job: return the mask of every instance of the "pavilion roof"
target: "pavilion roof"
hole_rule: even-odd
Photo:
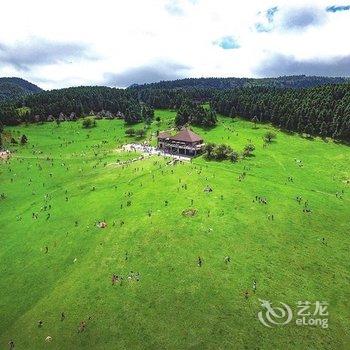
[[[161,132],[158,134],[158,138],[160,139],[164,139],[169,138],[172,136],[167,132]]]
[[[187,128],[182,128],[176,135],[168,137],[170,140],[188,142],[199,142],[204,140],[198,135],[194,133],[194,132]]]

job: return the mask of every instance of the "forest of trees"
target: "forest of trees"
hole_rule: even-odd
[[[188,124],[206,127],[211,127],[215,125],[217,120],[215,111],[210,107],[206,108],[199,104],[192,102],[191,100],[185,99],[181,105],[177,113],[175,120],[175,126],[182,126]]]
[[[167,109],[179,109],[183,102],[187,99],[197,103],[202,103],[207,102],[211,100],[215,94],[216,90],[214,89],[206,89],[197,88],[188,90],[180,89],[151,89],[129,90],[133,95],[137,99],[141,101],[154,108]]]
[[[285,89],[263,88],[253,88],[237,89],[217,92],[211,102],[213,107],[217,112],[226,116],[240,116],[254,121],[263,122],[270,122],[274,125],[286,130],[313,135],[326,136],[346,141],[350,141],[350,84],[341,84],[339,85],[330,85],[307,89]]]
[[[37,94],[28,95],[16,100],[5,101],[0,104],[0,121],[6,125],[15,125],[24,122],[32,122],[51,121],[57,119],[61,121],[66,120],[71,120],[88,115],[95,114],[101,117],[118,118],[124,119],[126,123],[130,124],[142,121],[149,122],[153,119],[154,113],[153,109],[149,107],[135,98],[133,93],[125,90],[105,87],[93,86],[95,87],[76,87],[42,92]]]
[[[19,78],[0,78],[0,101],[17,98],[30,94],[35,93],[42,91],[39,87],[23,79]]]
[[[239,116],[257,122],[269,122],[282,129],[316,136],[329,137],[350,142],[350,82],[340,84],[333,84],[310,88],[298,89],[285,89],[269,87],[249,87],[226,90],[202,88],[180,89],[134,89],[135,97],[155,108],[170,108],[180,110],[182,102],[188,99],[198,104],[209,101],[212,107],[216,112],[225,116]],[[195,124],[202,125],[196,121]]]
[[[216,122],[216,112],[225,116],[232,117],[239,116],[257,122],[269,122],[284,130],[324,137],[331,137],[339,140],[350,141],[350,83],[337,84],[331,84],[308,88],[286,88],[263,86],[244,87],[229,89],[221,89],[205,87],[181,88],[159,88],[163,83],[134,87],[125,90],[105,87],[78,87],[42,92],[24,96],[18,99],[0,102],[0,122],[5,125],[14,125],[24,122],[39,122],[57,120],[72,120],[89,115],[93,115],[97,118],[119,118],[124,119],[126,123],[131,124],[142,121],[149,123],[153,120],[154,108],[172,109],[177,111],[175,123],[179,125],[190,124],[201,126],[213,126]],[[283,77],[283,82],[292,81],[294,85],[305,80],[315,83],[339,78],[306,77]],[[210,103],[210,108],[202,108],[203,103]],[[225,78],[213,78],[214,81],[226,81]],[[171,82],[166,82],[164,86],[173,86]],[[192,82],[194,79],[185,79],[184,81]]]
[[[330,84],[337,84],[349,82],[349,78],[337,77],[307,76],[304,75],[284,76],[273,78],[237,78],[233,77],[223,78],[188,78],[169,81],[163,81],[154,83],[139,85],[133,85],[128,88],[134,90],[155,89],[182,89],[186,90],[191,89],[220,89],[218,90],[250,87],[265,87],[288,88],[307,88]]]
[[[0,152],[2,149],[3,145],[3,141],[2,134],[4,130],[4,127],[2,123],[1,122],[0,120]]]

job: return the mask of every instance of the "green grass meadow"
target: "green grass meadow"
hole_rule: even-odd
[[[5,199],[0,199],[0,349],[7,349],[9,340],[13,339],[16,349],[313,349],[350,349],[350,343],[350,164],[350,150],[348,146],[320,139],[311,140],[284,133],[267,125],[254,125],[248,121],[219,117],[218,125],[211,129],[193,128],[206,142],[225,143],[240,152],[250,140],[256,147],[253,156],[235,163],[207,161],[201,157],[179,164],[169,164],[169,160],[156,156],[124,164],[140,154],[120,152],[121,145],[137,140],[125,136],[125,126],[121,120],[98,120],[96,129],[82,129],[81,122],[50,123],[6,128],[13,136],[27,135],[29,144],[12,146],[13,155],[8,162],[0,161],[0,193],[5,193]],[[276,307],[285,302],[296,312],[298,301],[328,301],[329,325],[326,329],[319,326],[298,326],[294,323],[269,328],[260,323],[257,315],[262,309],[259,299],[271,301]],[[164,130],[172,124],[176,112],[157,110],[161,122],[151,124],[147,138],[157,129]],[[263,136],[269,129],[277,133],[276,141],[263,148]],[[123,284],[111,285],[112,273],[124,277]],[[181,215],[188,208],[197,209],[194,217]],[[140,281],[127,278],[131,271],[140,273]],[[77,328],[83,319],[87,329],[79,333]],[[102,230],[95,224],[104,220],[108,226]],[[266,197],[267,204],[258,203],[256,196]],[[312,213],[303,212],[305,200]],[[198,256],[204,260],[200,268],[197,263]],[[52,336],[52,343],[44,342],[47,336]],[[204,191],[207,185],[214,190],[209,193]],[[252,288],[254,279],[257,283],[256,293]],[[227,255],[232,259],[228,264],[224,260]],[[43,320],[43,327],[38,327],[38,320]],[[302,197],[301,204],[296,199],[297,195]]]

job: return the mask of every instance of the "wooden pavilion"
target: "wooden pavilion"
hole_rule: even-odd
[[[167,132],[163,132],[159,133],[158,138],[158,148],[162,150],[167,153],[189,156],[196,156],[201,150],[204,145],[203,140],[200,136],[196,134],[188,128],[182,128],[177,134],[173,135]]]

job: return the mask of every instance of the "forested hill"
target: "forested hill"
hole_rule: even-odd
[[[226,90],[217,92],[211,101],[212,105],[216,111],[224,115],[234,117],[237,115],[255,122],[269,122],[284,130],[325,137],[330,137],[350,142],[350,84],[340,84],[338,85],[329,85],[305,89],[282,89],[255,87],[251,88]]]
[[[143,103],[139,102],[135,97],[135,93],[127,90],[98,86],[81,86],[48,91],[44,91],[35,94],[27,95],[19,99],[7,100],[0,103],[0,122],[5,125],[15,125],[24,122],[34,122],[74,120],[87,115],[96,115],[96,117],[119,118],[123,119],[128,123],[132,123],[142,121],[150,121],[153,117],[153,110],[149,108]]]
[[[151,89],[132,90],[139,99],[154,108],[166,108],[179,109],[187,98],[200,104],[208,100],[215,111],[229,117],[239,116],[257,122],[269,122],[282,129],[316,136],[331,137],[350,142],[350,82],[341,84],[332,84],[309,88],[295,89],[283,89],[272,87],[250,87],[230,89]]]
[[[19,78],[0,78],[0,101],[8,99],[18,98],[24,96],[28,94],[36,93],[42,91],[42,89],[35,85],[23,79]]]
[[[260,86],[226,89],[203,88],[189,89],[120,89],[97,86],[76,87],[42,92],[29,95],[13,100],[6,100],[0,103],[0,123],[7,125],[14,125],[24,122],[34,122],[74,120],[89,115],[94,115],[98,118],[122,118],[129,124],[141,121],[150,122],[153,117],[153,108],[175,109],[183,112],[178,119],[179,123],[185,122],[206,126],[213,126],[215,118],[215,111],[229,117],[239,116],[257,122],[268,122],[285,130],[316,136],[329,137],[350,142],[350,83],[340,83],[308,88],[292,89]],[[194,104],[199,106],[204,102],[209,102],[212,108],[209,114],[195,109]]]
[[[219,90],[249,87],[264,87],[287,88],[306,88],[319,86],[329,84],[336,84],[348,82],[350,81],[348,78],[338,77],[332,77],[310,76],[301,75],[297,76],[285,76],[273,78],[237,78],[233,77],[225,78],[189,78],[170,81],[163,81],[154,83],[139,85],[133,85],[128,88],[137,90],[144,89],[221,89]]]

